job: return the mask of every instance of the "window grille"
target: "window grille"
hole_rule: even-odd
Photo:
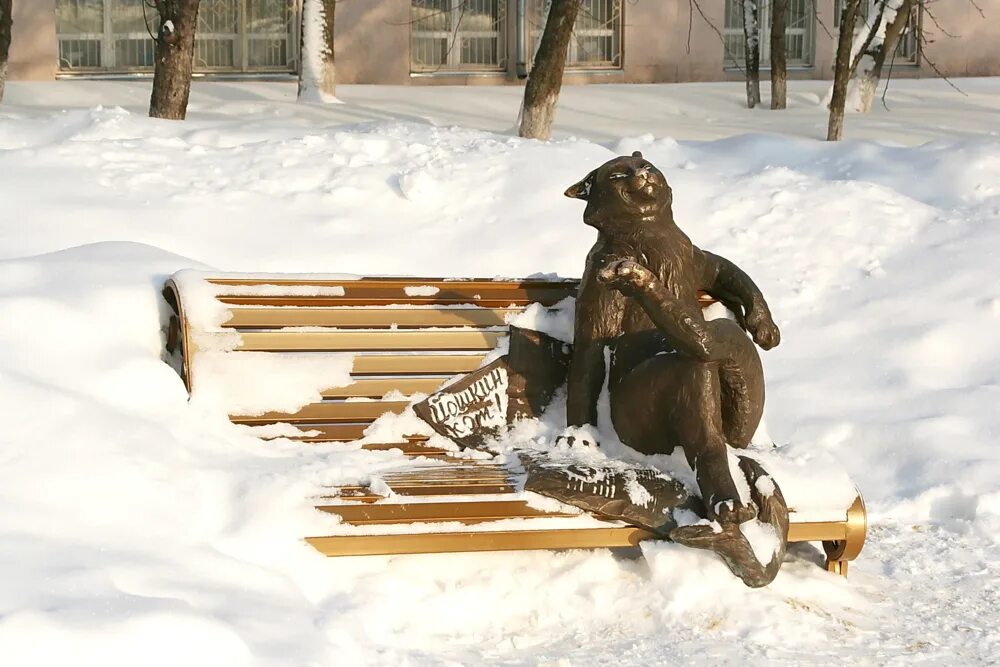
[[[911,10],[908,20],[908,24],[897,45],[893,60],[895,64],[916,64],[918,60],[919,50],[920,21],[922,8],[922,3],[917,2]],[[860,13],[857,31],[860,27],[871,16],[875,14],[874,6],[875,0],[862,0],[860,6]],[[839,29],[841,13],[844,7],[844,0],[836,0],[834,25]]]
[[[416,72],[445,70],[476,71],[505,70],[507,66],[507,0],[411,0],[411,68]]]
[[[194,62],[195,72],[292,72],[296,70],[295,51],[298,20],[295,0],[201,0],[198,16]],[[158,12],[148,6],[144,9],[142,0],[56,0],[56,11],[60,69],[65,72],[134,72],[151,71],[154,63],[154,44],[147,31],[146,20],[155,35],[159,24]]]
[[[815,31],[815,18],[812,0],[788,0],[788,20],[785,34],[786,62],[789,67],[810,67],[813,62]],[[745,41],[743,31],[743,0],[726,0],[724,34],[727,67],[741,66],[745,60]],[[758,21],[760,28],[760,69],[768,69],[770,65],[770,27],[771,5],[770,0],[758,0]]]
[[[622,67],[622,0],[582,0],[575,24],[567,56],[566,67],[570,69],[618,69]],[[529,29],[533,46],[532,54],[537,53],[551,0],[528,0],[530,4],[528,13]]]

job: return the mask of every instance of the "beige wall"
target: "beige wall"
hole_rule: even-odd
[[[976,4],[982,8],[985,18],[981,16],[973,3],[968,0],[952,0],[948,2],[938,2],[933,4],[934,15],[943,29],[956,37],[949,37],[929,19],[925,17],[923,27],[924,33],[934,42],[927,46],[926,56],[943,72],[949,76],[1000,76],[1000,0],[977,0]],[[934,71],[925,63],[922,67],[925,76],[934,76]]]
[[[636,83],[739,80],[743,74],[725,66],[723,48],[714,29],[696,12],[691,23],[690,53],[688,49],[689,0],[637,0],[624,2],[623,69],[612,72],[568,72],[566,80],[568,84],[599,82],[632,82]],[[342,83],[410,83],[418,85],[455,84],[517,84],[513,62],[507,74],[461,76],[454,74],[419,76],[409,74],[409,0],[343,0],[338,10],[338,72]],[[972,3],[956,1],[935,3],[935,15],[944,28],[959,38],[948,37],[929,20],[923,20],[925,34],[933,40],[925,53],[948,76],[977,76],[1000,75],[1000,0],[978,0],[987,18],[981,17]],[[792,79],[832,79],[836,45],[834,0],[817,0],[817,23],[812,67],[789,71]],[[701,4],[707,18],[718,28],[724,24],[724,0],[702,0]],[[894,77],[935,76],[933,69],[923,62],[919,65],[896,65]],[[512,20],[514,0],[510,0]]]
[[[714,29],[696,13],[691,22],[690,53],[688,49],[689,0],[631,0],[624,2],[623,45],[623,67],[617,71],[567,73],[566,83],[719,81],[741,79],[741,72],[725,68],[722,45]],[[337,12],[337,50],[338,80],[343,83],[438,85],[461,84],[520,84],[514,73],[516,61],[513,40],[516,0],[509,0],[511,41],[509,72],[480,75],[411,75],[409,62],[410,0],[340,0]],[[970,1],[951,0],[934,4],[935,17],[947,31],[959,37],[948,37],[928,19],[923,20],[924,33],[933,41],[926,48],[926,55],[948,76],[1000,75],[1000,0],[977,0],[987,17],[983,19]],[[10,79],[51,79],[55,77],[58,54],[55,32],[54,0],[13,0],[14,20],[10,70]],[[834,0],[816,0],[818,12],[813,66],[789,72],[790,78],[832,78],[835,49]],[[715,26],[723,26],[724,0],[701,0],[702,10]],[[936,76],[932,68],[923,62],[918,66],[896,66],[893,77]],[[834,33],[828,36],[822,26]]]
[[[58,63],[58,50],[55,27],[55,0],[13,0],[12,13],[12,37],[9,56],[9,78],[13,80],[48,80],[54,79]]]
[[[409,0],[343,0],[338,4],[336,16],[336,56],[338,80],[343,83],[367,83],[404,84],[409,82]]]

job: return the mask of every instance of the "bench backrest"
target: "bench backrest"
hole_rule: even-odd
[[[233,422],[252,425],[286,422],[321,433],[300,439],[312,442],[353,440],[361,436],[365,428],[384,412],[399,412],[407,405],[410,394],[431,392],[455,375],[475,370],[506,333],[508,318],[535,303],[548,307],[576,294],[577,280],[515,280],[416,278],[364,278],[356,280],[328,279],[314,276],[237,274],[197,275],[185,271],[169,280],[163,294],[174,311],[168,333],[168,349],[181,357],[181,373],[190,392],[200,349],[207,336],[230,337],[238,333],[231,352],[348,352],[354,354],[351,385],[323,389],[323,402],[309,405],[292,414],[270,412],[259,416],[231,415]],[[186,315],[195,299],[213,298],[225,311],[217,331],[197,331],[198,324]],[[398,400],[380,400],[392,391]]]

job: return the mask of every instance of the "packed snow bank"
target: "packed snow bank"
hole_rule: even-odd
[[[687,664],[694,660],[726,661],[989,662],[1000,650],[994,619],[999,582],[1000,468],[995,450],[1000,300],[993,266],[1000,243],[1000,140],[943,139],[912,149],[860,142],[831,145],[760,135],[702,142],[638,136],[604,146],[580,140],[545,144],[471,131],[392,122],[330,127],[299,117],[156,122],[117,108],[42,114],[16,107],[0,113],[0,379],[0,405],[4,405],[0,455],[0,652],[6,664],[39,664],[70,658],[78,664],[358,664],[466,662]],[[664,170],[674,189],[678,223],[701,245],[739,263],[760,283],[783,330],[783,345],[763,355],[768,384],[768,425],[775,440],[817,458],[838,458],[866,495],[874,524],[868,546],[846,582],[815,567],[816,549],[798,547],[772,588],[749,593],[706,553],[648,544],[643,560],[622,559],[606,551],[324,559],[299,540],[335,529],[335,518],[310,511],[310,498],[327,485],[365,482],[404,462],[400,452],[364,452],[353,446],[302,447],[280,439],[264,444],[212,406],[189,402],[178,374],[161,361],[165,307],[158,294],[166,276],[178,269],[475,275],[579,274],[594,233],[580,223],[581,204],[561,197],[565,187],[614,154],[638,148]]]
[[[822,140],[826,136],[828,112],[824,99],[831,82],[815,80],[789,80],[787,109],[776,113],[765,108],[747,109],[745,91],[740,83],[726,82],[675,84],[594,84],[562,87],[552,135],[559,139],[578,137],[606,143],[645,133],[706,141],[757,132]],[[337,85],[337,97],[343,104],[303,104],[296,102],[296,81],[281,82],[219,81],[194,80],[187,118],[194,121],[225,120],[238,117],[246,121],[281,121],[301,127],[341,125],[372,121],[414,122],[511,134],[524,93],[522,86]],[[912,146],[934,140],[997,134],[997,115],[1000,111],[1000,78],[952,78],[962,93],[938,78],[900,79],[896,68],[886,100],[887,108],[877,101],[869,114],[857,114],[848,108],[845,137]],[[98,81],[68,79],[53,83],[8,82],[4,105],[12,114],[29,115],[83,108],[120,106],[137,115],[146,116],[149,103],[149,79]],[[766,105],[770,95],[766,76],[761,87]]]

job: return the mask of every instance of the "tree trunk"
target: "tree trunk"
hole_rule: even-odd
[[[859,78],[859,111],[866,113],[870,111],[886,60],[892,57],[907,26],[916,0],[903,0],[895,16],[886,26],[883,41],[873,50],[870,66],[862,68]]]
[[[771,72],[771,109],[785,109],[787,105],[787,71],[785,37],[787,22],[789,0],[772,0],[770,48]]]
[[[185,118],[188,104],[193,66],[194,45],[198,10],[200,0],[155,0],[161,23],[155,43],[155,57],[153,85],[149,113],[150,117],[180,120]]]
[[[298,96],[299,101],[326,102],[335,101],[335,15],[337,0],[304,0],[301,31],[302,59],[299,75]]]
[[[0,101],[3,101],[7,73],[9,50],[12,28],[12,0],[0,0]]]
[[[760,44],[759,13],[757,0],[743,0],[743,24],[745,40],[745,67],[747,102],[748,108],[753,108],[761,102],[759,69],[760,59]]]
[[[519,116],[518,136],[529,138],[546,139],[550,137],[556,105],[560,91],[572,32],[582,0],[552,0],[538,50],[526,83],[523,101]]]
[[[854,32],[859,12],[860,0],[845,0],[845,5],[841,17],[836,56],[833,89],[831,97],[827,141],[839,141],[843,135],[844,114],[849,80],[852,72],[851,52]]]

